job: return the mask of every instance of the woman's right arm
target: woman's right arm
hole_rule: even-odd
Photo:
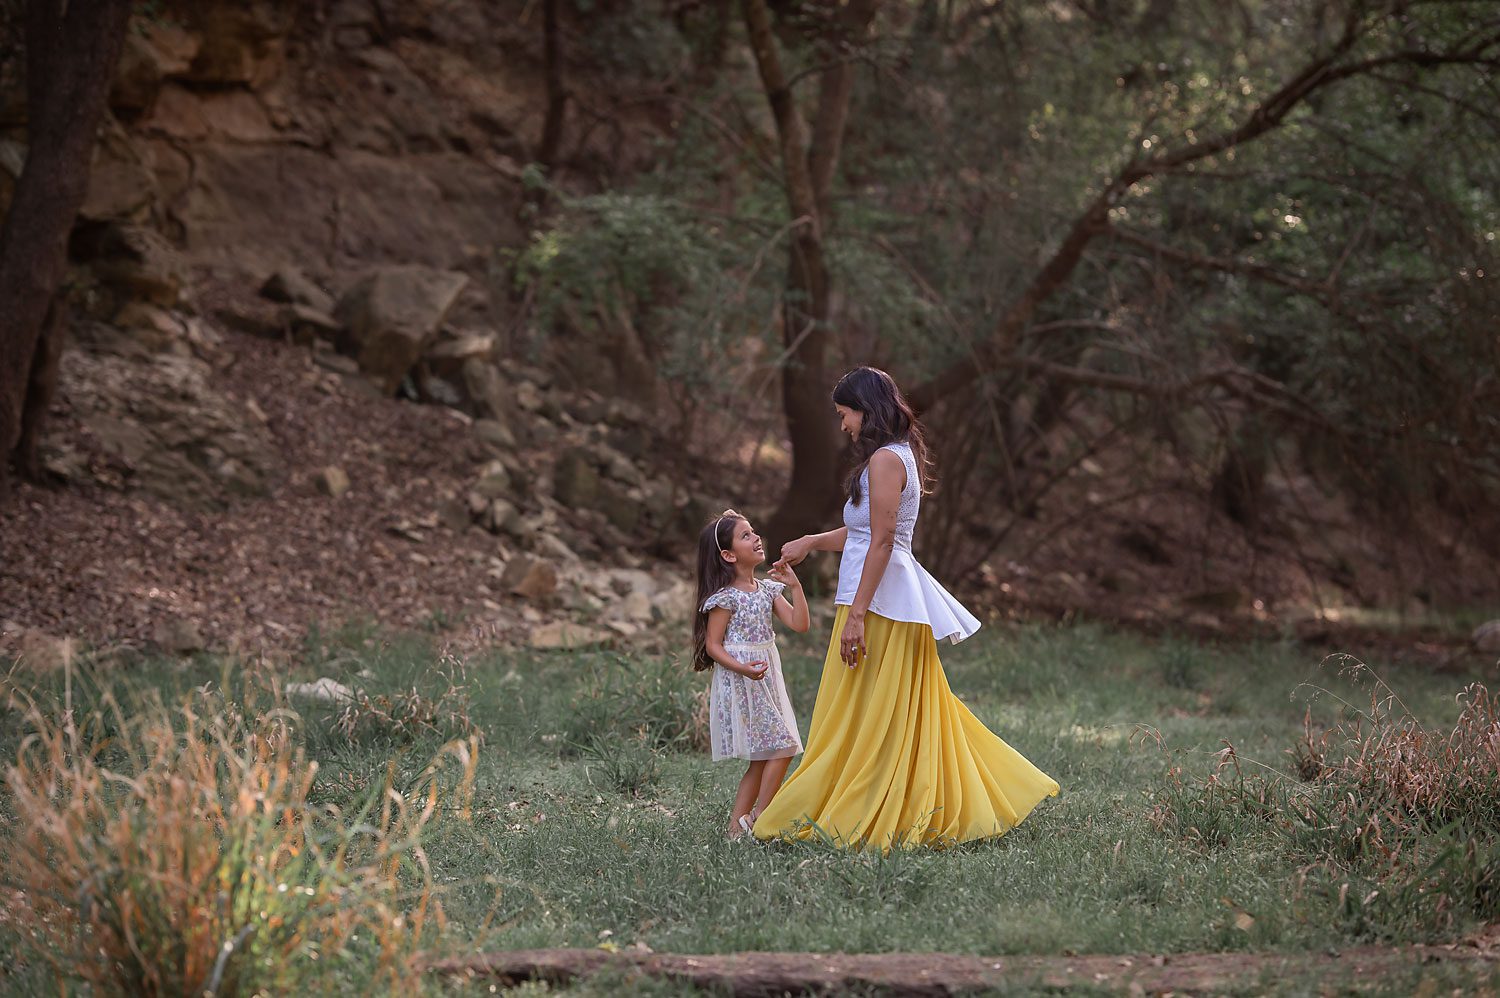
[[[714,607],[709,613],[705,637],[705,650],[709,657],[727,669],[753,680],[763,679],[769,663],[764,661],[742,663],[727,653],[723,647],[723,640],[732,614],[730,610],[720,607]]]
[[[780,561],[793,566],[799,564],[813,551],[842,552],[847,538],[847,527],[842,526],[833,530],[817,534],[805,535],[783,545]]]

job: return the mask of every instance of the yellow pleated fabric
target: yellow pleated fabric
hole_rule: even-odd
[[[839,658],[839,641],[849,608],[838,607],[803,759],[754,825],[754,834],[760,839],[821,837],[850,848],[938,846],[1001,835],[1024,819],[1043,798],[1058,795],[1059,785],[988,729],[951,691],[942,668],[930,626],[896,621],[866,613],[866,658],[852,670]]]

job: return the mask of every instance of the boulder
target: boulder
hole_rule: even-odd
[[[129,301],[121,308],[113,320],[115,326],[130,333],[132,339],[151,352],[163,350],[184,339],[188,331],[186,322],[176,314],[145,302]]]
[[[635,488],[621,489],[616,488],[608,491],[601,504],[601,510],[612,525],[625,533],[633,533],[641,526],[646,509],[641,491]]]
[[[88,191],[78,214],[85,220],[100,221],[138,219],[146,215],[159,196],[157,180],[147,156],[114,118],[108,118],[100,139],[96,144],[88,180]]]
[[[516,385],[514,393],[516,404],[524,411],[530,413],[537,413],[541,411],[546,403],[541,390],[532,381],[522,381]]]
[[[197,622],[186,618],[173,617],[159,623],[155,631],[154,640],[155,644],[166,652],[177,655],[188,655],[203,651],[207,647]]]
[[[312,682],[288,683],[285,688],[288,695],[330,703],[341,703],[353,701],[356,693],[350,688],[330,677],[322,677]]]
[[[162,18],[137,17],[132,19],[125,38],[109,96],[110,107],[140,114],[149,110],[154,103],[164,80],[188,72],[201,48],[201,37]]]
[[[332,313],[336,306],[334,297],[300,271],[293,267],[285,267],[271,274],[260,288],[260,295],[276,302],[304,306],[323,314]]]
[[[495,498],[489,502],[483,511],[483,524],[487,530],[495,533],[508,532],[519,519],[519,511],[515,505],[502,498]]]
[[[638,624],[647,624],[653,619],[653,605],[649,596],[644,592],[637,590],[627,595],[619,605],[619,613],[626,619]]]
[[[614,640],[609,631],[565,621],[558,621],[537,626],[531,629],[528,639],[529,646],[537,650],[571,650],[604,645]]]
[[[1474,645],[1479,651],[1492,653],[1500,651],[1500,618],[1480,624],[1473,632],[1471,638]]]
[[[166,307],[177,304],[185,278],[185,269],[178,251],[155,230],[142,226],[111,222],[81,237],[80,256],[89,261],[96,277],[125,297],[142,300]]]
[[[58,387],[98,453],[97,472],[105,484],[148,492],[189,507],[210,508],[222,505],[225,494],[264,495],[281,461],[281,453],[266,426],[249,406],[220,392],[211,367],[194,357],[171,351],[135,356],[72,350],[63,353]]]
[[[342,328],[336,319],[328,313],[300,303],[283,305],[279,315],[279,324],[285,335],[289,336],[293,342],[303,345],[311,345],[319,340],[334,341]]]
[[[314,483],[320,493],[337,499],[348,491],[351,483],[347,474],[343,469],[337,466],[330,465],[319,469],[314,476]]]
[[[242,3],[215,2],[186,5],[187,24],[201,39],[200,45],[183,77],[197,83],[214,85],[237,84],[259,87],[275,79],[284,64],[285,35],[290,26],[295,5],[268,0],[248,0]]]
[[[515,595],[531,600],[542,600],[555,593],[558,583],[558,573],[549,561],[521,556],[509,562],[501,582],[502,586]]]
[[[465,360],[460,370],[460,376],[472,410],[479,417],[492,421],[500,420],[508,411],[509,395],[502,374],[489,358],[472,357]],[[514,437],[510,436],[509,446],[514,446]]]
[[[491,418],[482,418],[475,421],[473,425],[473,431],[476,437],[485,443],[497,448],[508,450],[514,448],[516,444],[515,436],[506,425],[498,420]]]
[[[345,327],[341,346],[358,360],[361,370],[387,394],[393,394],[427,348],[468,280],[464,274],[411,265],[381,267],[361,279],[339,300],[334,317]]]
[[[563,452],[557,459],[554,471],[554,495],[559,502],[570,509],[599,509],[602,497],[602,482],[588,452],[582,448],[574,447]]]
[[[510,474],[503,465],[496,466],[492,465],[486,469],[486,474],[473,486],[473,491],[487,499],[493,499],[509,495],[512,491],[512,483]]]
[[[29,628],[7,621],[0,625],[0,663],[12,663],[35,672],[50,672],[66,668],[76,656],[76,645],[72,638],[55,636],[39,629]]]

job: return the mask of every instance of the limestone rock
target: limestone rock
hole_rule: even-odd
[[[519,518],[519,511],[513,504],[502,498],[495,498],[488,503],[483,512],[483,522],[485,527],[492,532],[497,533],[509,531]]]
[[[601,479],[594,467],[587,451],[576,447],[564,452],[558,457],[554,472],[554,495],[559,502],[571,509],[597,509],[601,499]]]
[[[200,37],[162,19],[139,17],[132,19],[126,35],[109,96],[109,106],[142,114],[153,105],[164,80],[184,74],[189,70],[201,47]]]
[[[197,622],[186,618],[173,617],[159,623],[155,632],[155,643],[163,650],[176,655],[187,655],[203,651],[207,647]]]
[[[1481,652],[1500,652],[1500,620],[1492,620],[1481,624],[1473,631],[1471,639],[1475,647]]]
[[[271,274],[260,288],[260,295],[276,302],[304,306],[325,314],[332,313],[336,305],[334,297],[300,271],[293,267],[285,267]]]
[[[84,255],[101,281],[115,289],[125,297],[143,300],[166,307],[176,305],[185,279],[185,269],[179,254],[163,236],[148,227],[123,224],[109,224],[87,238]]]
[[[177,315],[154,305],[137,301],[131,301],[126,303],[116,315],[114,321],[115,326],[130,332],[132,338],[150,351],[160,351],[185,338],[188,332],[187,324]]]
[[[574,650],[608,644],[612,639],[612,635],[607,631],[601,629],[564,621],[559,621],[534,627],[529,634],[528,642],[533,649],[542,650]]]
[[[464,361],[460,370],[460,376],[471,406],[476,415],[495,422],[505,415],[509,408],[509,395],[503,378],[497,367],[488,358],[470,357]],[[514,446],[514,438],[512,434],[506,446]]]
[[[295,342],[304,345],[311,345],[320,340],[332,342],[342,330],[341,324],[331,315],[307,305],[294,303],[284,305],[279,314],[279,324],[284,332]]]
[[[288,683],[285,688],[287,693],[292,696],[332,703],[340,703],[352,701],[355,696],[355,691],[330,677],[321,677],[314,681],[302,683]]]
[[[220,392],[211,367],[196,358],[169,351],[133,357],[70,349],[62,357],[59,389],[109,466],[107,484],[145,491],[186,506],[209,508],[222,505],[225,494],[262,495],[268,491],[281,454],[267,428],[247,405]]]
[[[522,410],[531,413],[537,413],[543,409],[545,401],[541,391],[536,384],[529,381],[523,381],[516,385],[514,396],[517,404]]]
[[[461,273],[411,265],[382,267],[363,277],[340,299],[334,316],[345,326],[344,347],[358,360],[361,369],[387,394],[393,394],[437,333],[439,326],[469,280]]]
[[[647,594],[638,590],[632,592],[621,601],[619,611],[626,619],[641,624],[649,623],[653,617],[653,606],[651,600]]]
[[[555,593],[558,583],[558,573],[550,562],[540,559],[518,557],[509,563],[502,581],[502,586],[513,594],[533,601],[545,599]]]
[[[330,465],[322,468],[314,475],[314,482],[320,493],[337,499],[349,490],[351,484],[347,474],[343,469],[337,466]]]
[[[55,636],[39,629],[29,628],[7,621],[0,625],[0,663],[13,663],[35,672],[49,672],[65,668],[76,657],[76,645],[72,638]]]
[[[160,196],[156,176],[146,155],[117,122],[110,118],[95,149],[88,180],[88,191],[79,213],[82,218],[93,221],[130,220],[142,217]]]
[[[512,491],[512,481],[508,470],[502,465],[492,465],[486,469],[486,473],[473,487],[475,492],[486,499],[492,499],[509,495]]]
[[[515,436],[504,423],[492,418],[482,418],[475,421],[473,425],[473,431],[476,437],[482,441],[495,447],[507,450],[514,448],[516,444]]]
[[[186,5],[187,25],[203,40],[184,78],[203,84],[243,84],[258,88],[275,79],[284,64],[285,35],[290,26],[293,6],[271,0],[248,0],[242,3],[217,2]]]

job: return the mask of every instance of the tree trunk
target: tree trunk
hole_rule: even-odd
[[[837,168],[852,87],[852,67],[847,60],[837,60],[822,72],[814,133],[809,137],[782,65],[769,11],[764,0],[743,0],[742,8],[753,54],[776,127],[789,212],[794,224],[782,317],[786,356],[782,374],[783,404],[792,453],[792,472],[788,492],[764,530],[773,555],[785,540],[827,528],[840,503],[840,450],[828,395],[832,386],[828,369],[830,284],[823,242],[828,213],[828,193]],[[875,0],[858,0],[843,11],[834,29],[835,39],[847,45],[861,38],[874,15]]]
[[[544,0],[544,60],[547,103],[543,130],[538,149],[537,159],[547,170],[549,181],[555,180],[554,173],[560,151],[568,99],[568,93],[563,77],[559,0]]]
[[[130,0],[29,0],[26,11],[28,154],[0,234],[0,381],[0,493],[5,489],[9,460],[19,442],[36,347],[66,270],[68,234],[87,191],[92,150],[131,8]]]

